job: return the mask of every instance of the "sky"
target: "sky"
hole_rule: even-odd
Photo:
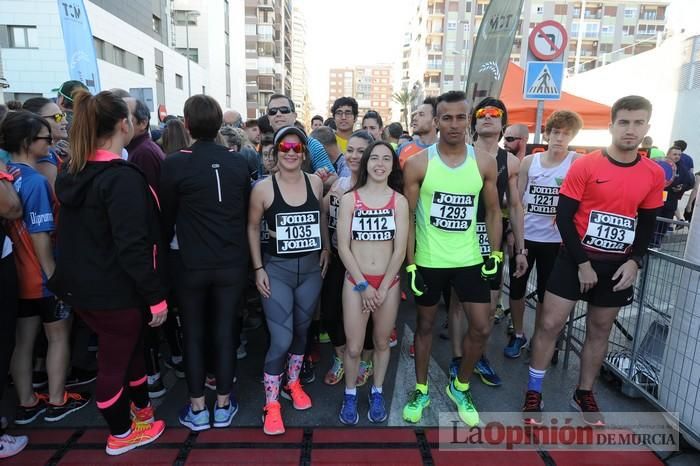
[[[308,85],[314,113],[327,114],[328,86],[328,70],[333,67],[382,64],[392,64],[401,58],[401,48],[404,32],[415,4],[414,0],[296,0],[304,11],[306,19],[306,42],[308,77]]]

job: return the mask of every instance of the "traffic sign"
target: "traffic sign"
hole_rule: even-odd
[[[558,22],[552,20],[548,20],[537,24],[533,29],[529,37],[528,42],[529,49],[534,56],[539,59],[545,61],[553,60],[560,56],[564,53],[568,40],[568,36],[566,30],[563,25]]]
[[[561,96],[561,90],[564,72],[564,66],[563,62],[532,61],[527,63],[527,68],[525,77],[524,94],[524,98],[530,100],[559,100]]]

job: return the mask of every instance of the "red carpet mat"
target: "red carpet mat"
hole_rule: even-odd
[[[170,428],[153,444],[117,457],[109,457],[104,451],[107,431],[102,429],[59,429],[26,429],[12,433],[29,435],[30,445],[18,456],[0,461],[1,466],[18,465],[29,466],[50,465],[73,466],[96,465],[146,465],[150,466],[173,465],[269,465],[273,466],[300,465],[442,465],[569,466],[617,465],[658,466],[664,464],[651,452],[537,451],[448,451],[439,449],[437,429],[404,428],[322,428],[288,429],[284,436],[267,437],[260,428],[234,428],[207,431],[197,434],[181,428]]]

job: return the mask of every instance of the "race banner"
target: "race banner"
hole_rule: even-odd
[[[91,93],[96,94],[101,90],[100,85],[99,74],[91,29],[83,0],[58,0],[57,2],[63,37],[70,79],[79,81],[86,85]]]
[[[488,5],[482,20],[472,52],[466,90],[468,100],[472,106],[487,96],[499,97],[504,80],[515,36],[518,29],[523,0],[492,0]]]

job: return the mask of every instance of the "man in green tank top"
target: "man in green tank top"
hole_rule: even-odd
[[[408,159],[404,167],[405,194],[416,223],[410,222],[407,257],[409,280],[417,305],[417,320],[415,336],[415,350],[416,388],[403,411],[404,420],[415,423],[420,421],[423,409],[430,404],[427,375],[432,343],[433,326],[441,293],[446,286],[454,288],[469,322],[469,329],[463,341],[463,356],[458,375],[446,388],[448,396],[456,405],[460,418],[471,427],[479,423],[479,418],[469,390],[469,378],[483,350],[491,329],[489,283],[485,280],[494,276],[503,256],[500,250],[502,231],[501,215],[496,185],[497,173],[496,161],[487,155],[476,155],[472,146],[465,143],[469,111],[465,93],[451,90],[438,98],[436,118],[440,134],[440,141]],[[476,214],[479,195],[482,190],[485,204],[487,231],[492,251],[487,260],[483,262],[476,232]]]

